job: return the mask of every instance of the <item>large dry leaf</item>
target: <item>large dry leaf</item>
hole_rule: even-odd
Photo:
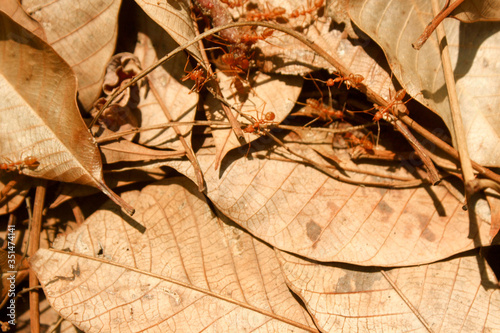
[[[3,11],[19,24],[36,35],[41,39],[46,40],[46,37],[41,24],[26,14],[20,3],[16,0],[4,0],[0,2],[0,10]]]
[[[500,295],[496,286],[496,278],[490,268],[485,266],[484,259],[478,255],[467,256],[421,266],[391,269],[384,272],[379,269],[357,269],[353,266],[320,264],[304,260],[281,251],[277,254],[289,287],[303,300],[321,331],[330,332],[494,332],[500,330],[500,319],[497,314],[500,310]]]
[[[406,189],[390,189],[355,185],[336,180],[302,163],[282,161],[284,157],[295,158],[280,149],[266,153],[271,148],[262,142],[254,144],[262,153],[245,158],[246,149],[229,152],[219,170],[214,170],[215,157],[213,149],[201,150],[197,155],[207,186],[207,195],[224,214],[256,236],[264,240],[277,248],[317,260],[345,262],[361,265],[393,266],[422,264],[442,259],[489,242],[489,211],[484,201],[477,209],[477,221],[479,232],[473,229],[473,239],[468,238],[470,224],[467,213],[462,210],[463,204],[459,201],[442,186],[430,186]],[[382,167],[370,166],[364,169],[413,178],[400,164],[395,173],[394,166]],[[290,147],[311,159],[325,163],[312,150],[301,145],[290,145]],[[170,165],[193,179],[192,167],[188,163],[171,161]],[[378,177],[348,173],[352,181],[381,181]],[[415,168],[406,163],[407,168]]]
[[[176,178],[156,183],[138,192],[129,193],[126,198],[137,206],[136,220],[129,219],[107,205],[95,213],[76,232],[57,238],[53,249],[39,250],[31,260],[31,264],[37,275],[52,306],[65,318],[87,332],[171,331],[186,332],[244,332],[253,330],[274,332],[285,331],[317,331],[309,316],[289,291],[283,279],[278,262],[272,249],[238,228],[231,226],[214,216],[203,197],[189,180]]]
[[[73,69],[78,79],[79,100],[88,111],[101,92],[101,86],[105,71],[106,64],[114,51],[118,31],[117,22],[121,0],[82,0],[78,1],[68,0],[23,0],[22,5],[30,15],[41,23],[44,29],[48,42],[56,51]]]
[[[420,51],[414,50],[411,45],[419,36],[433,16],[429,1],[390,1],[350,0],[350,15],[355,23],[382,47],[396,76],[409,94],[439,114],[453,134],[453,127],[437,39],[433,37],[426,42]],[[500,166],[500,152],[497,148],[500,144],[500,124],[497,120],[500,107],[500,100],[497,96],[500,89],[500,68],[499,63],[500,23],[490,23],[462,24],[455,20],[447,20],[443,22],[447,35],[447,40],[453,64],[457,90],[469,151],[471,158],[483,165]]]
[[[165,112],[168,112],[173,120],[187,122],[194,120],[198,98],[198,94],[190,93],[192,82],[179,82],[185,74],[184,69],[188,58],[184,53],[180,53],[148,75],[147,84],[142,86],[140,93],[140,101],[137,107],[140,111],[141,117],[140,123],[142,127],[146,127],[168,122]],[[175,42],[164,30],[138,9],[134,15],[135,22],[138,28],[137,43],[133,52],[141,60],[142,68],[146,68],[156,63],[158,59],[177,47]],[[145,145],[157,148],[184,149],[173,129],[170,127],[163,129],[141,132],[138,142]],[[187,142],[191,141],[191,126],[178,127],[181,134],[185,137]]]
[[[136,3],[140,5],[143,10],[157,23],[180,45],[185,44],[196,37],[196,32],[193,21],[191,18],[190,2],[186,0],[181,0],[173,1],[163,0],[159,1],[155,0],[136,0]],[[197,43],[187,48],[194,56],[201,60],[202,56]]]
[[[40,164],[35,168],[25,167],[21,169],[22,173],[35,177],[94,186],[116,199],[103,183],[100,154],[95,141],[87,129],[78,111],[76,103],[76,79],[71,69],[57,53],[47,44],[14,22],[4,13],[0,11],[0,86],[3,103],[0,109],[0,149],[3,158],[15,162],[19,162],[33,156]]]

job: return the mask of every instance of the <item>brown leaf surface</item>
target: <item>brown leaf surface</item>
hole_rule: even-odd
[[[460,21],[468,23],[480,21],[496,21],[500,20],[500,1],[496,0],[468,0],[465,1],[451,13],[451,16],[460,20]]]
[[[363,265],[392,266],[421,264],[435,261],[488,243],[490,222],[489,209],[484,202],[476,209],[479,233],[473,228],[474,239],[468,239],[469,219],[460,202],[442,186],[438,186],[403,189],[391,189],[349,184],[329,177],[309,166],[292,161],[286,162],[282,158],[295,158],[280,149],[266,153],[270,146],[262,144],[256,146],[263,153],[244,158],[246,150],[229,153],[219,170],[214,170],[214,149],[201,150],[197,155],[206,181],[208,197],[224,214],[256,236],[280,249],[321,261],[336,261]],[[363,169],[413,178],[404,168],[415,168],[407,163],[405,167],[399,166],[378,166],[368,165]],[[314,160],[326,163],[312,149],[290,144],[291,148]],[[171,161],[170,165],[193,179],[192,167],[188,163]],[[367,181],[380,181],[379,177],[348,173],[352,182]],[[290,137],[293,142],[298,140]]]
[[[276,115],[272,123],[278,124],[284,120],[293,108],[301,90],[303,81],[300,77],[285,76],[273,74],[258,73],[253,79],[251,90],[248,93],[248,97],[243,104],[239,103],[239,96],[240,96],[232,84],[233,78],[222,72],[217,73],[223,95],[227,100],[235,103],[234,106],[246,115],[254,119],[254,121],[264,120],[265,113],[272,112]],[[217,155],[223,158],[230,150],[242,146],[231,128],[213,125],[211,128],[217,150]],[[228,121],[223,110],[222,111],[221,103],[210,95],[205,104],[207,108],[207,119],[218,121]],[[255,133],[248,133],[244,132],[245,142],[250,142],[260,137]],[[250,121],[246,119],[233,110],[236,119],[244,125],[250,124]]]
[[[500,326],[500,320],[497,314],[500,309],[500,295],[496,286],[496,278],[481,256],[471,255],[415,267],[399,268],[383,271],[376,269],[363,270],[352,266],[333,264],[320,264],[304,260],[281,251],[276,251],[289,287],[303,300],[319,328],[326,332],[372,332],[379,331],[410,332],[496,332]]]
[[[290,293],[282,277],[278,262],[271,248],[238,228],[231,226],[214,216],[203,197],[189,180],[176,178],[156,183],[138,192],[127,193],[127,199],[137,207],[136,220],[123,216],[110,205],[106,205],[94,214],[76,231],[55,241],[53,249],[38,251],[31,263],[52,306],[65,318],[87,332],[116,331],[124,332],[143,330],[195,332],[201,331],[226,332],[249,331],[253,329],[274,332],[291,330],[295,332],[316,331],[309,316]]]
[[[350,0],[350,14],[353,20],[361,29],[372,37],[383,49],[396,76],[409,94],[437,113],[444,121],[453,135],[453,127],[438,45],[436,37],[430,38],[420,51],[415,51],[410,45],[416,40],[433,17],[430,2]],[[451,59],[454,64],[454,72],[470,157],[477,162],[486,166],[500,166],[500,152],[497,148],[500,143],[500,124],[497,120],[500,107],[500,99],[496,97],[500,89],[500,68],[498,64],[500,57],[498,46],[500,42],[500,23],[490,23],[462,24],[455,20],[445,20],[443,23],[446,30]]]
[[[112,142],[105,144],[99,146],[103,155],[103,162],[107,164],[113,163],[124,162],[143,161],[143,162],[160,159],[167,159],[175,157],[180,157],[185,155],[185,152],[156,150],[124,140],[116,142]]]
[[[138,5],[145,11],[147,15],[163,28],[170,36],[174,41],[180,45],[184,44],[196,37],[196,31],[191,18],[190,3],[186,0],[169,1],[167,0],[135,0]],[[187,48],[193,55],[199,59],[203,59],[197,43]]]
[[[59,181],[77,183],[96,187],[113,197],[103,183],[100,154],[95,141],[87,129],[78,111],[76,103],[76,79],[71,69],[64,61],[50,46],[18,25],[2,12],[0,12],[0,23],[2,27],[0,31],[0,91],[3,103],[0,109],[0,149],[3,159],[9,163],[18,163],[29,157],[34,157],[39,164],[36,168],[20,165],[21,172],[29,176]]]
[[[4,0],[0,2],[0,10],[3,11],[15,21],[26,29],[30,31],[41,39],[46,41],[45,33],[40,23],[35,20],[28,15],[24,10],[19,1],[15,0]]]
[[[22,255],[13,253],[16,244],[15,237],[11,239],[7,236],[5,242],[12,241],[8,243],[7,242],[8,246],[12,246],[12,248],[7,247],[8,250],[0,249],[0,271],[2,278],[0,288],[0,303],[6,297],[12,298],[12,295],[8,295],[10,290],[16,288],[11,288],[11,283],[16,285],[23,281],[28,275],[28,268],[29,270],[28,262]],[[13,271],[18,272],[15,275],[8,273]],[[19,233],[16,235],[19,236]]]
[[[174,121],[188,122],[194,120],[198,98],[196,93],[189,94],[193,82],[180,82],[180,78],[185,75],[184,68],[188,59],[184,53],[180,53],[148,75],[147,84],[141,86],[140,95],[140,101],[137,107],[140,111],[141,116],[140,126],[145,127],[169,122],[165,114],[167,111]],[[139,9],[135,16],[134,21],[138,28],[137,43],[133,52],[141,60],[142,68],[146,68],[154,64],[162,57],[177,46],[176,42],[158,25]],[[172,127],[164,129],[140,132],[138,143],[157,148],[167,148],[176,150],[184,149]],[[191,126],[179,126],[179,130],[189,144],[191,140]]]
[[[78,3],[70,0],[57,0],[53,1],[41,0],[23,0],[22,4],[25,10],[43,26],[48,42],[56,51],[73,69],[78,79],[78,97],[85,109],[89,110],[101,91],[101,86],[107,63],[114,51],[118,30],[117,26],[118,16],[121,0],[91,0]],[[64,19],[60,18],[64,12]]]

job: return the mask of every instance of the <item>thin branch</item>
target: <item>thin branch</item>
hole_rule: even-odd
[[[30,243],[28,249],[28,255],[31,259],[40,246],[40,237],[42,222],[42,215],[46,191],[47,181],[43,181],[41,185],[37,186],[33,211],[33,218],[31,222],[31,228],[29,237],[30,239]],[[39,333],[40,331],[39,295],[38,291],[32,291],[29,293],[30,305],[30,325],[32,333]],[[30,289],[39,285],[38,280],[33,270],[30,269],[29,278],[29,283]]]
[[[465,185],[466,196],[472,194],[471,187],[475,178],[467,147],[467,141],[462,120],[462,116],[460,111],[460,107],[457,95],[455,83],[454,73],[448,48],[445,30],[443,26],[441,25],[436,27],[441,53],[441,57],[450,106],[453,124],[453,129],[455,134],[459,157]],[[436,12],[439,10],[439,5],[437,0],[432,0],[433,11]]]

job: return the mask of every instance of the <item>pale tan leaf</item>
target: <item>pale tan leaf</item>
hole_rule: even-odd
[[[304,302],[321,330],[327,332],[451,332],[497,332],[500,328],[500,318],[496,315],[500,309],[500,295],[496,286],[496,277],[480,255],[471,255],[415,267],[397,268],[385,271],[378,269],[365,269],[338,264],[321,264],[304,260],[292,255],[279,251],[277,255],[289,286]]]
[[[98,188],[115,200],[120,200],[103,184],[100,154],[95,141],[87,129],[79,113],[76,103],[76,79],[71,69],[64,61],[50,46],[18,25],[2,12],[0,12],[0,37],[0,91],[3,103],[0,109],[0,149],[3,159],[10,163],[22,163],[17,166],[23,174],[35,177],[94,186]],[[40,165],[31,166],[23,163],[32,158]],[[25,35],[31,38],[19,40],[16,37]],[[131,207],[124,208],[131,211]]]
[[[416,40],[433,17],[430,2],[351,0],[350,14],[354,22],[383,48],[394,73],[409,94],[436,112],[443,120],[453,134],[453,128],[437,39],[434,34],[424,45],[420,51],[413,50],[411,44]],[[454,72],[470,157],[480,164],[490,166],[500,166],[500,152],[497,148],[500,144],[500,128],[498,120],[500,81],[499,51],[500,35],[500,23],[476,24],[462,24],[455,20],[445,20],[443,23],[446,30],[450,54],[454,65]]]
[[[65,318],[87,332],[127,332],[132,331],[227,332],[266,331],[272,332],[291,331],[296,332],[317,331],[307,313],[294,298],[284,282],[277,259],[271,248],[238,228],[225,223],[214,215],[193,183],[186,179],[177,178],[155,183],[138,192],[129,193],[126,198],[137,206],[136,220],[123,216],[107,204],[94,214],[76,231],[55,240],[53,249],[39,251],[30,261],[52,306]]]
[[[346,262],[365,266],[369,265],[386,266],[413,265],[431,262],[489,243],[490,216],[487,204],[482,201],[476,210],[479,233],[474,229],[474,240],[467,237],[470,225],[467,212],[462,210],[462,204],[442,186],[431,186],[403,189],[390,189],[349,184],[332,178],[307,165],[300,163],[283,161],[283,158],[295,158],[281,149],[266,153],[270,146],[262,144],[257,148],[263,152],[244,157],[246,150],[232,151],[226,157],[219,170],[214,170],[214,149],[200,150],[197,155],[207,186],[207,195],[224,214],[256,236],[280,249],[321,261]],[[367,165],[363,169],[413,178],[404,168],[415,169],[410,162],[403,165],[377,168]],[[289,144],[290,148],[314,160],[328,163],[311,150],[301,145]],[[192,167],[184,162],[166,162],[178,171],[193,179]],[[379,177],[356,174],[349,171],[350,181],[380,181]]]
[[[251,118],[255,121],[261,121],[265,120],[265,114],[269,112],[273,112],[275,116],[275,120],[265,123],[264,125],[273,123],[278,124],[285,119],[293,108],[301,90],[303,81],[300,77],[286,76],[271,74],[259,73],[253,78],[251,87],[245,86],[248,96],[242,105],[239,100],[240,96],[233,83],[234,77],[226,75],[222,72],[217,73],[223,95],[229,101],[234,102],[234,106],[243,113]],[[215,144],[222,159],[230,150],[241,146],[240,142],[230,127],[219,127],[215,125],[212,128],[212,134],[215,140]],[[216,121],[223,121],[227,119],[219,101],[218,101],[210,95],[205,103],[207,108],[207,118]],[[260,137],[257,133],[248,133],[244,132],[246,142],[250,142]],[[236,119],[240,121],[243,126],[250,124],[250,121],[246,119],[233,110]]]
[[[80,1],[76,2],[71,0],[24,0],[22,4],[25,10],[43,26],[48,42],[56,51],[73,69],[78,79],[78,97],[85,109],[89,110],[100,93],[106,64],[114,51],[118,30],[117,26],[118,16],[121,0],[100,0]]]
[[[480,21],[496,21],[500,20],[500,1],[496,0],[466,0],[455,9],[450,15],[453,17],[458,19],[463,22],[468,22],[468,23]]]
[[[140,95],[140,101],[137,107],[141,114],[141,128],[168,122],[167,111],[174,121],[193,121],[195,116],[198,95],[190,92],[192,82],[179,82],[185,74],[184,69],[188,58],[184,53],[180,53],[161,66],[155,69],[148,77],[147,84],[141,86]],[[142,68],[146,68],[156,63],[159,57],[162,57],[177,46],[174,40],[159,26],[140,10],[135,16],[135,22],[139,30],[135,47],[134,54],[141,60]],[[139,143],[155,148],[184,149],[172,127],[163,129],[141,132],[139,136]],[[181,134],[185,137],[187,142],[191,141],[191,126],[178,127]]]
[[[0,10],[3,11],[15,21],[26,29],[30,31],[41,39],[46,40],[46,36],[40,23],[35,20],[28,15],[26,13],[20,3],[16,0],[4,0],[0,2]]]
[[[174,41],[180,45],[184,44],[196,37],[196,32],[193,21],[191,18],[190,2],[186,0],[169,1],[167,0],[135,0],[138,5],[145,11],[147,15],[163,28],[170,36]],[[193,55],[199,59],[203,59],[197,43],[187,48]]]

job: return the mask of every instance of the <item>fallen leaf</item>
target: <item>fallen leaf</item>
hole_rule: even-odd
[[[6,249],[0,249],[0,271],[2,278],[0,288],[0,300],[2,301],[7,297],[13,299],[17,293],[16,290],[16,286],[24,280],[29,275],[28,268],[29,270],[28,262],[22,255],[14,253],[16,245],[16,234],[13,232],[13,238],[10,238],[8,233],[5,242],[8,242]],[[17,237],[21,234],[17,233]]]
[[[3,158],[12,163],[20,163],[17,168],[25,175],[59,181],[75,183],[97,187],[114,200],[121,200],[103,183],[100,154],[95,141],[87,129],[79,113],[76,103],[76,79],[71,69],[64,61],[50,46],[14,22],[4,13],[0,11],[0,23],[3,28],[0,31],[0,91],[4,101],[0,114],[0,150]],[[24,162],[33,157],[39,165],[31,166]],[[124,202],[119,203],[131,213],[133,209]]]
[[[148,75],[147,84],[141,86],[139,103],[137,107],[140,111],[140,127],[146,127],[168,122],[167,111],[173,121],[189,122],[194,120],[198,98],[198,94],[190,93],[192,82],[180,82],[181,78],[185,75],[184,68],[188,59],[184,53],[180,53]],[[133,52],[140,59],[143,69],[157,63],[159,57],[163,56],[176,47],[175,41],[159,26],[141,11],[135,14],[135,23],[138,28],[137,43]],[[151,147],[179,150],[185,148],[180,141],[172,127],[162,129],[140,132],[138,143]],[[191,125],[187,126],[177,126],[181,134],[189,144],[191,140]]]
[[[463,205],[443,186],[424,186],[415,188],[393,189],[357,185],[337,180],[307,165],[294,161],[295,157],[280,149],[270,150],[269,140],[255,143],[256,152],[245,158],[246,149],[229,152],[219,170],[214,170],[214,148],[200,150],[197,155],[207,186],[207,195],[218,209],[255,236],[282,250],[316,260],[343,262],[366,266],[370,265],[383,266],[417,265],[442,259],[482,245],[488,245],[490,223],[489,208],[483,200],[476,209],[478,229],[473,228],[473,239],[468,238],[470,224],[467,212],[462,210]],[[367,164],[366,169],[415,179],[405,168],[416,170],[412,163],[377,168]],[[319,155],[303,145],[287,143],[290,148],[313,160],[327,164]],[[193,179],[192,167],[185,162],[174,161],[166,163]],[[379,177],[353,173],[347,173],[353,183],[364,181],[380,181]]]
[[[30,261],[52,306],[65,318],[86,332],[154,330],[198,331],[239,332],[265,328],[269,331],[317,332],[310,317],[289,291],[282,277],[278,262],[271,248],[238,228],[228,224],[215,216],[193,183],[186,179],[174,178],[147,186],[141,191],[127,193],[126,199],[138,207],[135,220],[123,215],[112,206],[106,205],[94,214],[75,232],[58,238],[53,244],[54,249],[40,249]]]
[[[82,2],[76,2],[69,0],[57,0],[53,1],[39,0],[23,0],[22,4],[25,11],[42,24],[48,42],[56,51],[72,68],[78,79],[78,97],[85,109],[89,110],[100,93],[106,65],[114,51],[118,29],[118,13],[122,0],[93,0]],[[61,19],[61,13],[65,13],[64,19]]]
[[[426,42],[420,51],[413,50],[411,44],[416,40],[433,17],[430,2],[397,2],[362,0],[351,0],[349,12],[353,21],[382,47],[387,56],[393,72],[409,95],[422,103],[438,114],[444,121],[454,136],[451,115],[438,44],[435,34]],[[494,97],[500,90],[500,68],[498,64],[499,54],[497,46],[500,42],[500,23],[490,23],[462,24],[455,20],[447,20],[443,22],[447,35],[447,42],[454,67],[456,85],[470,157],[479,164],[486,166],[500,166],[500,153],[496,148],[500,143],[500,128],[497,121],[500,100]]]
[[[160,159],[166,159],[185,156],[185,152],[174,151],[156,150],[124,140],[100,145],[100,148],[103,155],[103,162],[107,164],[113,163],[124,162],[143,161],[143,162]]]
[[[490,268],[485,266],[484,258],[478,255],[470,255],[421,266],[391,269],[386,271],[375,268],[358,268],[353,266],[338,264],[322,264],[305,260],[281,251],[276,251],[289,287],[304,301],[320,330],[327,332],[368,332],[383,331],[406,332],[495,332],[500,325],[500,318],[495,315],[500,309],[500,296],[496,284],[496,278]]]
[[[187,43],[196,37],[196,31],[191,16],[190,3],[185,0],[170,1],[166,0],[136,0],[136,3],[141,6],[145,13],[159,25],[180,45]],[[203,59],[197,43],[186,49],[199,59]]]

